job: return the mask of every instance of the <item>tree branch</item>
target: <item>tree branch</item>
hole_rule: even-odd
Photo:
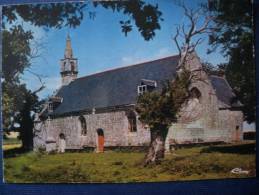
[[[28,69],[25,71],[27,71],[37,77],[39,81],[41,84],[41,86],[37,89],[32,92],[34,94],[35,94],[41,91],[45,88],[45,83],[43,82],[41,76],[43,75],[40,75]]]
[[[209,33],[214,29],[210,27],[210,23],[213,19],[213,17],[211,16],[206,16],[201,26],[202,27],[197,28],[198,23],[202,20],[203,15],[202,14],[202,8],[199,8],[195,10],[188,8],[182,3],[178,3],[179,6],[183,8],[184,12],[184,14],[187,18],[189,22],[188,24],[181,24],[176,27],[176,33],[174,37],[173,38],[178,50],[181,59],[177,67],[178,69],[184,67],[185,62],[186,64],[187,55],[195,51],[196,47],[204,40],[202,38],[198,38],[197,41],[193,41],[194,37],[196,37],[199,35],[206,33]],[[181,46],[179,43],[178,36],[183,37],[183,42]]]
[[[176,30],[176,34],[173,39],[174,39],[174,41],[176,44],[180,57],[181,57],[182,51],[180,47],[177,39],[179,35],[180,31],[179,33],[179,27],[177,27]]]

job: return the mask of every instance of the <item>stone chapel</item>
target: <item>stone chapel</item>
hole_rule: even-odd
[[[36,115],[34,127],[34,150],[42,149],[48,152],[53,151],[58,151],[63,152],[66,150],[91,148],[98,152],[103,152],[105,148],[128,147],[137,147],[148,146],[151,140],[149,126],[138,121],[138,116],[134,108],[138,96],[148,91],[157,90],[161,90],[164,82],[175,79],[177,65],[180,57],[177,55],[105,71],[77,78],[78,72],[78,59],[74,57],[72,49],[70,36],[67,36],[64,58],[60,60],[60,72],[62,85],[53,96],[49,98],[41,112]],[[192,96],[188,101],[182,112],[181,117],[177,123],[173,123],[168,133],[166,140],[166,150],[169,150],[175,143],[180,144],[216,142],[230,142],[242,139],[242,131],[243,115],[241,110],[242,104],[238,101],[233,102],[235,95],[224,77],[208,75],[203,70],[199,57],[194,53],[193,56],[188,62],[188,69],[191,71],[197,71],[203,79],[192,84],[191,92]]]

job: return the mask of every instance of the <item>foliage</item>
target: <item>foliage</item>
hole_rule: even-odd
[[[33,38],[32,32],[30,31],[25,31],[21,25],[18,25],[13,27],[8,30],[3,30],[2,34],[3,38],[3,76],[6,83],[11,83],[18,82],[19,78],[19,75],[27,68],[31,65],[30,62],[31,50],[30,46],[30,42]]]
[[[203,62],[202,65],[203,70],[209,75],[214,75],[221,76],[221,77],[225,75],[226,64],[224,63],[219,64],[216,66],[208,62]]]
[[[13,130],[15,129],[14,125],[17,121],[17,115],[21,110],[23,106],[25,94],[27,90],[25,85],[20,83],[19,77],[24,71],[27,68],[31,65],[30,62],[31,53],[30,42],[33,38],[31,31],[25,31],[20,24],[13,27],[8,30],[3,30],[2,34],[3,36],[3,78],[4,80],[2,84],[3,90],[3,130]]]
[[[46,3],[44,4],[37,4],[15,5],[17,6],[12,5],[4,7],[3,12],[3,21],[7,21],[10,24],[12,24],[19,19],[17,18],[20,17],[26,22],[30,22],[33,25],[38,26],[60,28],[64,26],[76,27],[80,24],[84,16],[83,10],[86,4],[80,3]]]
[[[255,64],[254,59],[253,38],[252,15],[252,6],[250,1],[229,0],[227,3],[223,0],[211,0],[209,6],[209,10],[214,18],[213,32],[210,36],[210,43],[213,47],[213,49],[220,47],[223,54],[229,58],[228,62],[225,69],[226,77],[238,98],[244,105],[243,111],[245,116],[245,120],[251,122],[255,121],[256,92],[255,87]],[[228,11],[233,10],[235,11]]]
[[[15,130],[15,124],[17,121],[17,114],[19,113],[23,106],[24,94],[26,90],[25,85],[18,85],[13,83],[9,83],[3,82],[3,128],[5,131],[14,130]]]
[[[19,17],[26,22],[30,22],[32,25],[39,26],[47,28],[61,28],[65,26],[72,27],[74,28],[80,25],[82,21],[85,17],[86,9],[89,5],[89,2],[83,2],[79,3],[57,3],[22,5],[11,6],[7,6],[3,8],[3,15],[4,27],[6,26],[5,23],[12,24],[17,21]],[[125,15],[130,17],[125,21],[120,21],[122,31],[125,35],[132,30],[132,25],[130,24],[132,20],[135,21],[135,24],[144,39],[148,40],[152,39],[155,35],[155,30],[160,30],[160,23],[162,13],[159,10],[157,5],[153,5],[140,0],[134,0],[132,1],[94,1],[93,3],[95,7],[99,5],[106,9],[110,9],[114,11],[121,12]],[[95,13],[89,11],[89,15],[95,15]]]
[[[6,131],[13,130],[17,130],[21,133],[19,138],[23,141],[22,142],[24,148],[28,149],[32,147],[32,137],[33,121],[33,117],[32,112],[37,112],[39,108],[40,103],[36,94],[27,89],[24,84],[17,84],[3,83],[3,112],[4,116],[3,121],[3,129]],[[12,100],[9,99],[11,96]],[[5,86],[10,85],[7,87]]]
[[[31,63],[31,53],[30,42],[33,38],[32,32],[24,30],[21,25],[18,25],[13,27],[8,30],[3,30],[3,79],[4,77],[3,86],[3,128],[5,131],[12,130],[19,130],[23,145],[26,148],[31,148],[32,144],[32,136],[33,120],[31,112],[37,110],[36,104],[38,100],[36,94],[27,89],[25,84],[20,84],[20,76],[26,68],[30,67]]]
[[[136,108],[137,113],[138,111],[140,121],[144,123],[149,125],[151,129],[157,126],[161,125],[166,126],[170,126],[172,122],[176,122],[177,118],[177,114],[180,109],[182,105],[188,97],[188,92],[189,80],[190,72],[185,71],[181,74],[176,76],[175,80],[166,83],[163,88],[160,92],[156,91],[151,92],[147,92],[139,96],[137,101]]]
[[[243,144],[208,146],[177,149],[174,154],[168,154],[160,165],[143,167],[140,162],[143,160],[145,153],[123,152],[89,153],[74,153],[56,154],[50,155],[33,153],[19,154],[18,156],[9,158],[5,157],[4,164],[5,181],[17,183],[64,182],[146,182],[165,181],[186,180],[209,179],[249,177],[255,176],[255,152],[254,150],[255,144]],[[249,171],[249,175],[235,175],[230,173],[231,169],[238,167]],[[240,148],[248,153],[239,153]],[[227,148],[232,147],[231,151]]]
[[[142,36],[145,40],[149,40],[153,38],[155,35],[155,30],[159,30],[161,28],[159,22],[163,20],[161,17],[162,15],[158,8],[158,5],[155,6],[145,2],[141,0],[134,0],[130,1],[99,1],[101,2],[96,1],[94,2],[95,6],[100,5],[101,5],[105,8],[108,8],[118,12],[122,11],[125,15],[129,15],[132,20],[135,21],[135,24]],[[133,30],[132,29],[131,20],[130,19],[125,21],[120,21],[122,32],[127,36],[128,31],[129,32]]]
[[[3,105],[2,113],[4,117],[2,123],[4,131],[5,130],[11,129],[12,122],[12,118],[11,117],[13,114],[14,107],[13,105],[14,101],[12,97],[10,97],[7,93],[3,93],[3,97],[2,95],[3,100],[2,107]]]

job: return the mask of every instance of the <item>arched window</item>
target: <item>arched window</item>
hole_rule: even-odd
[[[87,133],[87,126],[85,118],[82,116],[79,117],[79,118],[81,129],[81,135],[86,135]]]
[[[128,123],[128,127],[130,132],[136,132],[137,130],[137,123],[136,114],[132,111],[128,111],[127,113]]]

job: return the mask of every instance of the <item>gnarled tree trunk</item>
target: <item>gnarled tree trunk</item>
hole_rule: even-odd
[[[164,158],[165,148],[165,140],[167,135],[168,129],[168,127],[164,125],[158,125],[151,129],[151,142],[147,153],[145,157],[145,161],[144,166],[145,166],[151,163],[159,163],[160,161],[160,159]]]

